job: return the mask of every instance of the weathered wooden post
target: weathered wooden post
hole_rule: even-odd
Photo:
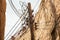
[[[4,36],[5,24],[5,17],[6,5],[6,0],[0,0],[0,40],[4,40]]]
[[[34,40],[34,33],[33,24],[32,13],[31,5],[32,4],[28,3],[28,7],[29,17],[29,24],[31,35],[31,40]]]

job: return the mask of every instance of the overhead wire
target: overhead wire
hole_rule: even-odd
[[[7,35],[8,37],[7,38],[9,38],[10,35],[13,33],[19,25],[22,22],[23,18],[22,17],[25,15],[26,16],[26,14],[23,15],[23,16],[20,17],[21,20],[18,25],[15,28],[10,35],[9,34]],[[22,19],[21,18],[22,18]],[[13,27],[14,28],[14,27]],[[9,33],[10,33],[10,32]],[[8,35],[9,35],[9,36]]]
[[[21,18],[23,17],[24,13],[23,14],[21,17],[18,15],[20,14],[15,7],[12,2],[12,0],[8,0],[11,7],[13,9],[17,16],[19,16],[20,18],[18,20],[8,33],[6,36],[8,40],[9,37],[7,37],[8,35],[11,36],[9,34],[14,27],[16,28],[12,31],[11,35],[12,34],[20,23],[15,27],[15,26],[19,21],[20,19],[23,20]],[[23,4],[27,7],[24,3],[23,1]],[[20,2],[21,2],[21,1],[20,0]],[[37,1],[37,3],[38,3],[38,2]],[[35,8],[35,7],[34,6],[34,8]],[[26,15],[25,14],[25,16],[26,16]]]
[[[9,36],[8,35],[8,39],[10,35],[11,36],[12,33],[16,30],[19,25],[20,25],[21,21],[19,23],[12,32]]]
[[[20,20],[22,16],[23,18],[23,15],[27,16],[24,14],[20,17]],[[8,31],[10,32],[12,30]],[[9,34],[9,33],[8,33],[8,34]]]
[[[12,1],[13,0],[8,0],[9,3],[11,7],[14,11],[17,16],[20,17],[20,14],[14,5]]]
[[[5,37],[6,38],[15,26],[19,21],[21,19],[18,19],[18,20],[8,33]]]

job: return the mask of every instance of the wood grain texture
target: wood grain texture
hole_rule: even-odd
[[[0,40],[4,40],[4,36],[5,26],[5,17],[6,5],[6,0],[0,0]]]

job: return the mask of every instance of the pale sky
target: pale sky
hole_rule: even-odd
[[[9,0],[6,0],[7,4],[6,9],[6,19],[5,32],[5,37],[11,29],[19,18],[12,9],[8,1]],[[19,11],[20,7],[19,9],[19,1],[22,1],[27,3],[30,2],[32,6],[32,9],[34,9],[34,15],[37,11],[39,10],[37,10],[41,1],[42,0],[11,0],[14,1],[14,4],[18,11]],[[14,34],[13,32],[12,36]],[[18,28],[19,28],[19,27],[18,26]],[[6,39],[5,38],[5,40],[6,40]],[[8,40],[8,39],[7,38],[7,40]]]

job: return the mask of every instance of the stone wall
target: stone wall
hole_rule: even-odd
[[[53,39],[51,40],[60,40],[60,0],[53,0],[53,2],[55,9],[54,8],[55,12],[55,20],[56,18],[55,23],[55,27],[52,33],[52,35]]]
[[[35,29],[35,40],[52,40],[52,35],[51,34],[54,28],[55,22],[55,16],[53,10],[53,6],[51,5],[53,5],[51,0],[42,0],[41,4],[40,4],[38,13],[36,15],[35,19],[35,23],[37,23],[37,27],[36,25],[37,29],[36,31]]]

